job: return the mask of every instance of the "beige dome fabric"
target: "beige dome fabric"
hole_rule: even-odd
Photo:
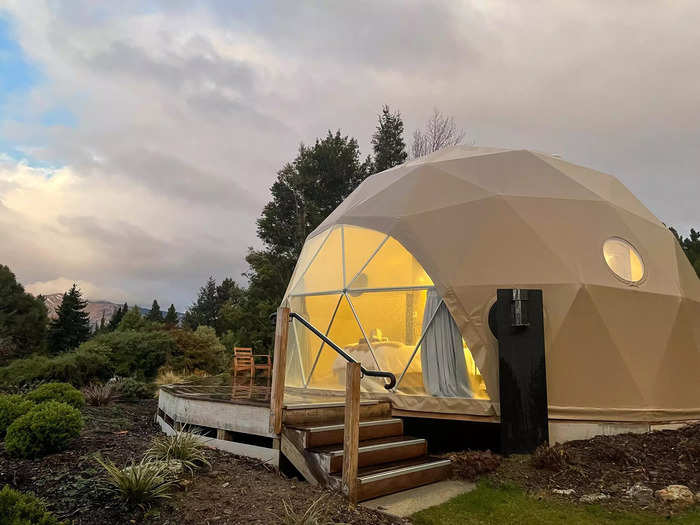
[[[476,148],[456,146],[369,177],[312,233],[309,239],[338,223],[360,226],[387,233],[403,244],[426,270],[451,311],[485,379],[490,399],[499,400],[497,345],[487,326],[487,314],[499,288],[541,288],[544,296],[548,395],[551,418],[648,421],[700,418],[700,281],[670,231],[614,177],[546,155],[528,151]],[[612,238],[624,240],[634,248],[643,262],[643,278],[634,284],[619,277],[609,268],[603,253],[603,243]]]

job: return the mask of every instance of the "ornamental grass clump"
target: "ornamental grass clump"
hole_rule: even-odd
[[[116,389],[114,383],[98,384],[100,383],[91,383],[82,390],[83,395],[87,404],[91,406],[105,406],[109,404],[119,397],[119,394]]]
[[[67,448],[70,441],[78,436],[83,427],[83,421],[79,411],[66,403],[54,401],[48,401],[34,407],[25,414],[16,419],[7,430],[5,441],[6,451],[11,455],[24,458],[34,458],[61,451]]]
[[[111,460],[105,460],[96,456],[96,461],[105,469],[106,475],[105,484],[114,492],[128,505],[144,507],[156,501],[170,497],[170,491],[177,481],[171,478],[170,465],[166,462],[154,462],[145,458],[139,463],[132,462],[129,466],[122,468],[117,467]]]
[[[192,472],[196,469],[205,466],[210,469],[211,465],[205,455],[205,446],[200,435],[195,432],[185,430],[176,432],[173,435],[156,437],[153,441],[152,445],[145,454],[145,458],[152,460],[157,460],[167,462],[174,460],[181,462],[182,466]]]
[[[67,383],[45,383],[26,395],[26,398],[38,404],[48,401],[56,401],[66,403],[76,408],[82,408],[85,404],[85,400],[83,394],[73,386]]]
[[[17,419],[31,410],[35,405],[35,403],[26,399],[22,395],[15,394],[11,395],[0,395],[0,439],[3,439],[9,426]]]

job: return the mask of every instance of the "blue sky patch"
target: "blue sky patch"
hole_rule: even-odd
[[[26,91],[40,80],[40,75],[38,70],[31,64],[28,61],[24,55],[21,48],[13,38],[12,29],[8,21],[4,18],[0,16],[0,102],[6,99],[7,95],[18,92]]]

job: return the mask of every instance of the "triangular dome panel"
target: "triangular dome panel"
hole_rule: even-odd
[[[317,292],[338,291],[342,290],[343,286],[342,270],[343,266],[342,249],[342,236],[340,227],[335,227],[328,235],[325,241],[309,265],[292,290],[291,295],[305,294]]]

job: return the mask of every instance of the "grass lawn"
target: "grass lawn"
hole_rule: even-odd
[[[598,505],[577,505],[552,499],[541,500],[528,496],[518,487],[497,487],[481,482],[475,490],[457,497],[441,505],[424,510],[412,516],[416,525],[499,524],[515,525],[536,524],[557,524],[578,525],[599,524],[640,525],[664,523],[691,524],[700,524],[700,510],[697,506],[692,510],[669,518],[648,512],[613,511]]]

